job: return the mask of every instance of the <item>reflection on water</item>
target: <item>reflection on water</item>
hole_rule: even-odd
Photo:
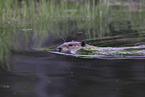
[[[94,59],[86,59],[74,58],[70,56],[69,57],[42,52],[27,52],[23,53],[12,53],[11,55],[10,62],[12,66],[12,70],[10,73],[0,74],[0,97],[145,97],[145,70],[144,65],[145,60],[142,59],[138,60],[116,60]]]

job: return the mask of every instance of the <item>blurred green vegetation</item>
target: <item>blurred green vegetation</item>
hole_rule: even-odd
[[[92,39],[104,37],[108,37],[108,36],[112,35],[110,29],[109,25],[114,22],[113,26],[115,26],[115,31],[121,30],[131,25],[131,29],[135,29],[139,30],[144,28],[145,21],[144,18],[145,14],[144,11],[144,7],[145,1],[143,0],[136,0],[141,4],[136,5],[134,2],[126,0],[114,0],[116,1],[110,0],[0,0],[0,36],[0,61],[7,64],[8,53],[10,49],[14,49],[18,50],[19,48],[28,49],[32,47],[36,47],[41,45],[41,41],[49,36],[50,33],[55,35],[59,37],[64,41],[66,41],[66,37],[71,34],[72,36],[79,32],[83,33],[86,39]],[[127,21],[129,21],[129,24],[123,25],[120,24]],[[127,2],[132,4],[125,6]],[[115,4],[120,1],[120,5]],[[9,65],[6,65],[7,69],[9,69]],[[33,43],[30,43],[31,40],[33,40]],[[29,44],[31,44],[31,47],[29,47]],[[117,23],[117,25],[114,24]]]

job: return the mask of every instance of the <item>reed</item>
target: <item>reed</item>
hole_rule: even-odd
[[[125,0],[116,0],[112,2],[121,2],[121,3],[120,7],[115,5],[109,6],[110,0],[98,0],[99,2],[100,3],[96,4],[96,0],[87,0],[82,2],[82,0],[69,1],[65,0],[40,0],[40,3],[36,0],[22,0],[21,2],[18,0],[0,0],[0,22],[0,28],[0,61],[5,62],[9,53],[9,49],[12,48],[19,50],[17,49],[29,49],[30,47],[29,48],[30,41],[34,41],[33,42],[31,46],[34,47],[40,46],[43,39],[47,38],[50,33],[56,35],[66,42],[67,35],[76,35],[77,32],[83,32],[87,39],[92,39],[109,36],[110,34],[110,30],[108,25],[112,22],[125,21],[131,21],[132,27],[135,29],[140,29],[144,28],[145,21],[144,18],[145,13],[144,12],[144,6],[140,4],[141,5],[135,6],[137,5],[132,5],[132,7],[137,9],[135,11],[131,11],[129,6],[124,6],[124,2],[128,2]],[[140,1],[143,5],[145,2],[144,0],[140,0]],[[22,44],[25,46],[21,46],[21,45],[24,40],[25,42]],[[29,31],[27,29],[33,29]],[[10,68],[9,64],[7,67]],[[24,29],[25,30],[20,30],[20,29]]]

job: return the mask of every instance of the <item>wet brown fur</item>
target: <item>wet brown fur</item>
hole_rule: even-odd
[[[83,43],[84,46],[83,47],[86,46],[90,46],[87,44],[85,44],[85,42],[66,42],[61,45],[57,47],[57,51],[62,52],[66,52],[64,53],[69,52],[77,46],[80,47],[82,47],[82,44]]]

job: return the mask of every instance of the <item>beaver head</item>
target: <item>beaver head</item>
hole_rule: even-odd
[[[77,46],[82,47],[83,47],[87,46],[86,42],[82,41],[84,42],[66,42],[61,45],[57,47],[57,51],[60,52],[69,52]]]

